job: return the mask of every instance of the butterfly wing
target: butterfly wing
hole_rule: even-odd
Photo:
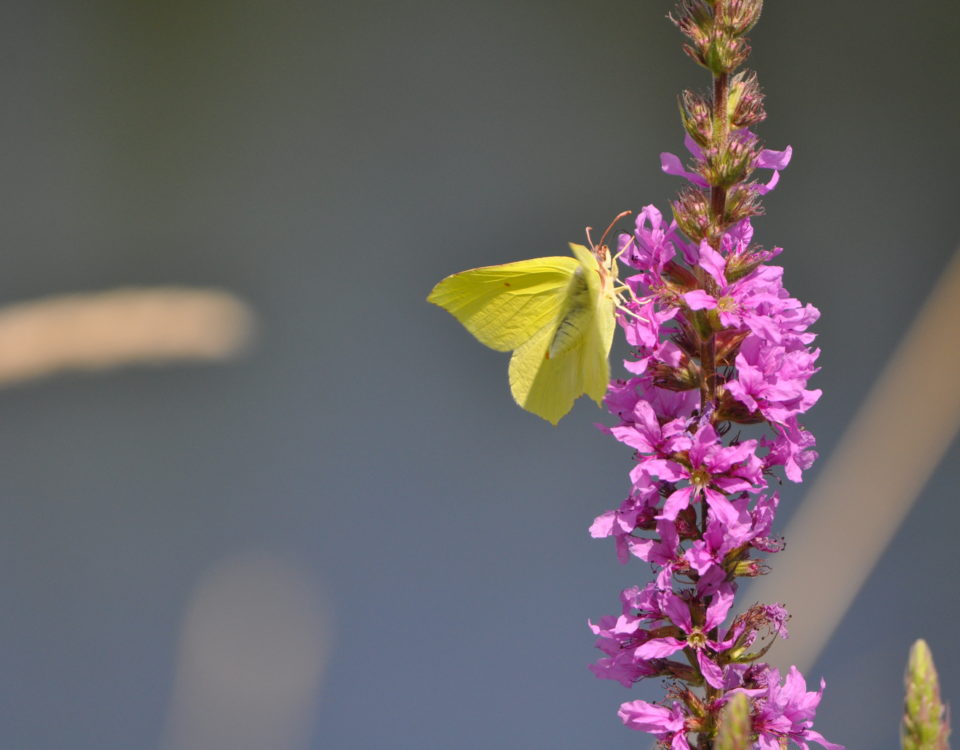
[[[483,344],[501,351],[513,350],[509,368],[509,380],[512,394],[519,405],[556,425],[570,410],[576,398],[585,393],[599,404],[606,392],[609,379],[608,356],[615,326],[613,297],[609,290],[609,269],[602,269],[593,253],[584,246],[571,244],[574,257],[550,257],[474,269],[450,276],[438,283],[428,297],[429,301],[442,307],[452,314]]]
[[[571,409],[574,401],[582,392],[580,370],[581,343],[553,357],[548,356],[550,346],[556,332],[556,326],[545,326],[529,341],[514,352],[510,360],[509,377],[511,392],[519,405],[556,425]]]
[[[571,249],[583,268],[590,289],[592,317],[585,329],[580,355],[581,391],[601,406],[610,382],[609,355],[616,327],[616,302],[612,287],[616,277],[615,261],[611,261],[609,267],[602,269],[594,254],[585,247],[571,243]]]
[[[534,259],[478,268],[449,276],[436,285],[427,299],[450,312],[483,344],[500,351],[514,350],[524,345],[545,327],[556,326],[566,307],[570,284],[580,264],[574,258],[559,256]]]
[[[599,404],[606,393],[609,381],[608,357],[615,327],[615,301],[603,274],[593,253],[584,246],[570,244],[579,264],[557,322],[540,330],[525,344],[517,349],[511,358],[509,374],[512,394],[521,406],[555,424],[570,411],[576,398],[585,393]]]

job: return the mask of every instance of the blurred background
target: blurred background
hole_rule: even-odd
[[[586,671],[597,655],[585,620],[616,611],[620,588],[650,579],[645,564],[618,565],[611,543],[589,539],[593,517],[618,504],[628,489],[629,452],[592,426],[609,418],[584,399],[556,429],[514,406],[508,394],[505,357],[485,349],[424,297],[441,276],[471,267],[557,253],[619,212],[654,202],[665,212],[680,183],[659,173],[659,152],[683,148],[675,101],[682,87],[706,87],[708,76],[681,54],[668,0],[406,0],[8,1],[0,5],[3,304],[131,286],[218,289],[230,296],[250,334],[202,361],[32,379],[0,390],[0,582],[0,746],[25,749],[306,750],[648,747],[648,738],[623,728],[615,714],[620,701],[663,695],[654,682],[627,691]],[[823,399],[806,420],[824,456],[805,485],[783,487],[782,531],[958,247],[960,12],[949,0],[769,4],[751,37],[770,116],[759,132],[771,149],[793,145],[795,158],[755,224],[759,243],[784,246],[785,282],[794,295],[819,307]],[[828,681],[816,728],[849,747],[896,748],[902,672],[911,640],[926,637],[940,668],[946,698],[960,704],[958,444],[955,437],[893,540],[807,677]],[[951,370],[927,372],[898,398],[926,407],[929,382],[960,382]],[[891,430],[886,441],[910,446],[926,425],[917,419]],[[869,493],[834,498],[863,517],[873,515]],[[826,549],[839,576],[846,568],[843,544]],[[940,345],[957,349],[957,327],[944,324]],[[881,476],[901,469],[884,460],[869,470]]]

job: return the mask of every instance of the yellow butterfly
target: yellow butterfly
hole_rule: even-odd
[[[509,366],[509,383],[514,400],[523,408],[555,424],[571,410],[574,400],[584,393],[600,405],[610,379],[608,359],[613,337],[618,296],[616,260],[603,242],[615,222],[630,212],[623,212],[613,221],[598,245],[590,247],[569,243],[574,257],[546,257],[472,269],[446,277],[434,287],[427,299],[451,313],[482,343],[498,351],[513,351]]]

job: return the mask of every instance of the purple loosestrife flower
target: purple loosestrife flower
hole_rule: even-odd
[[[810,728],[818,705],[821,699],[825,683],[821,680],[819,692],[806,691],[806,682],[795,666],[791,668],[781,687],[779,671],[771,667],[766,672],[758,674],[758,680],[763,686],[755,690],[743,689],[739,691],[757,699],[756,705],[760,706],[751,724],[758,735],[757,746],[763,750],[780,750],[782,740],[789,740],[804,750],[808,747],[808,741],[816,742],[829,750],[842,750],[843,746],[828,742],[821,735]]]
[[[763,443],[770,448],[770,452],[764,457],[768,467],[783,466],[787,478],[795,482],[800,482],[802,478],[802,471],[809,469],[819,455],[812,449],[816,442],[814,436],[802,428],[794,419],[790,419],[787,423],[776,428],[777,438],[771,442],[764,439]]]
[[[671,709],[640,700],[622,704],[618,715],[628,727],[653,734],[661,744],[674,750],[689,750],[690,746],[686,733],[686,716],[680,703],[674,701]]]
[[[666,263],[674,258],[679,246],[687,258],[687,241],[678,233],[675,221],[664,229],[662,214],[654,205],[647,205],[638,214],[635,221],[635,231],[633,235],[621,234],[618,239],[618,253],[623,253],[623,261],[632,267],[639,269],[647,269],[651,274],[645,278],[649,283],[657,281]]]
[[[620,706],[619,716],[628,727],[652,734],[661,744],[674,750],[689,750],[690,744],[687,740],[686,715],[681,704],[674,701],[672,707],[668,708],[644,701],[631,701]]]
[[[783,346],[767,344],[757,337],[748,337],[742,344],[736,359],[737,378],[728,382],[726,391],[753,413],[759,411],[768,422],[785,425],[794,417],[805,412],[815,404],[821,394],[820,390],[808,390],[804,387],[811,375],[818,370],[812,365],[819,352],[811,352],[805,349],[786,350]]]
[[[632,411],[631,420],[609,430],[616,439],[640,452],[670,455],[679,450],[689,450],[693,443],[687,431],[687,420],[676,418],[661,425],[652,405],[647,401],[638,399]]]
[[[712,569],[723,569],[726,561],[727,555],[748,545],[762,552],[778,552],[781,545],[768,537],[780,496],[774,493],[770,495],[763,495],[757,500],[753,510],[748,510],[749,498],[744,496],[730,502],[738,514],[736,522],[726,523],[714,517],[708,519],[707,529],[700,538],[694,541],[684,553],[684,557],[691,568],[702,578],[710,573]]]
[[[712,511],[726,524],[736,523],[737,513],[726,496],[730,493],[763,487],[761,473],[762,463],[755,453],[757,441],[752,439],[738,445],[724,446],[713,426],[707,423],[701,425],[693,437],[693,442],[685,457],[677,461],[659,458],[652,458],[641,463],[645,470],[669,482],[684,484],[668,495],[662,510],[661,517],[672,521],[693,502],[704,496]]]
[[[782,249],[764,250],[755,244],[752,217],[761,214],[760,198],[775,187],[793,152],[765,149],[751,128],[766,118],[755,74],[733,73],[750,50],[742,36],[758,19],[762,0],[680,0],[675,22],[688,39],[684,51],[713,73],[712,98],[685,91],[680,101],[690,166],[671,153],[661,155],[662,170],[688,180],[674,204],[670,223],[652,204],[639,211],[632,232],[621,234],[617,244],[620,261],[637,272],[624,280],[627,291],[618,321],[633,352],[624,365],[631,377],[611,384],[604,403],[619,422],[603,430],[634,451],[629,494],[620,506],[597,516],[589,531],[596,538],[613,537],[619,561],[640,558],[655,569],[654,581],[622,591],[620,613],[589,623],[604,656],[590,667],[597,676],[628,686],[654,676],[672,681],[662,704],[638,700],[623,703],[618,714],[626,726],[653,734],[661,747],[712,749],[723,707],[737,693],[747,697],[753,747],[777,750],[789,742],[805,750],[812,741],[832,750],[841,750],[811,728],[822,691],[808,692],[803,676],[793,667],[781,685],[780,673],[760,660],[777,637],[786,637],[787,612],[780,604],[755,605],[734,616],[738,579],[767,573],[765,556],[781,550],[783,542],[770,536],[779,497],[767,484],[778,471],[797,482],[816,458],[815,440],[798,419],[817,402],[821,391],[808,388],[819,352],[811,347],[818,310],[793,298],[783,286],[783,268],[768,264]],[[763,182],[752,179],[756,170],[773,170]],[[764,433],[744,438],[745,428]]]

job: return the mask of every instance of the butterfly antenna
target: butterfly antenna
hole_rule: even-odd
[[[591,235],[592,227],[586,227],[585,230],[589,246],[594,255],[599,259],[605,259],[609,251],[605,244],[606,239],[616,223],[624,217],[632,213],[632,211],[628,210],[622,212],[615,217],[604,232],[598,244],[594,244]]]
[[[604,244],[608,235],[613,228],[616,223],[623,218],[633,212],[629,210],[627,210],[620,213],[612,220],[610,224],[605,231],[600,240],[600,245]],[[588,240],[589,238],[589,230],[588,232]]]

